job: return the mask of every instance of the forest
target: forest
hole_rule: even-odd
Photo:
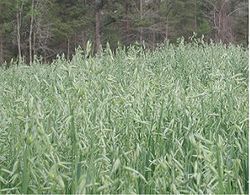
[[[88,40],[94,45],[92,53],[98,53],[108,43],[113,51],[118,45],[127,46],[131,44],[138,43],[150,49],[154,49],[158,44],[167,40],[174,44],[179,37],[184,37],[188,40],[195,32],[195,36],[204,36],[204,40],[208,41],[212,40],[218,42],[240,44],[244,46],[248,45],[248,0],[0,0],[0,64],[7,63],[11,61],[19,62],[22,61],[28,64],[32,64],[37,57],[44,62],[51,62],[58,55],[64,54],[67,59],[71,59],[74,53],[76,48],[80,47],[85,50]]]

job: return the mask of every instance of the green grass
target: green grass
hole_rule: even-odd
[[[60,57],[51,65],[43,65],[36,63],[31,67],[23,65],[0,71],[0,193],[168,193],[248,193],[248,51],[238,46],[211,45],[197,43],[187,44],[180,43],[176,46],[168,44],[152,52],[146,52],[132,45],[127,52],[119,48],[114,56],[109,49],[102,56],[86,58],[78,52],[70,63]]]

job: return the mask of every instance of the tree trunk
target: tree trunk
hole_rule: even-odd
[[[86,49],[86,45],[88,40],[87,39],[87,34],[85,28],[84,28],[82,32],[82,37],[81,41],[82,39],[82,44],[81,45],[82,49]],[[83,5],[84,3],[84,8],[87,4],[86,0],[84,0]]]
[[[33,61],[33,54],[32,50],[33,52],[32,45],[32,37],[33,31],[34,15],[34,0],[32,0],[31,9],[31,14],[30,23],[29,38],[29,64],[32,65]]]
[[[70,60],[70,40],[71,39],[67,38],[67,60]]]
[[[101,51],[101,35],[100,24],[100,20],[101,10],[100,1],[96,0],[95,5],[96,6],[95,9],[95,17],[96,21],[94,22],[96,22],[95,31],[95,45],[97,54],[99,54]]]
[[[197,32],[197,0],[195,0],[194,4],[195,2],[194,7],[194,30],[192,31]]]
[[[125,13],[124,24],[124,28],[125,36],[124,34],[125,40],[125,44],[129,44],[129,15],[128,17],[129,11],[129,5],[127,0],[124,1]]]
[[[17,31],[17,39],[18,55],[18,64],[20,64],[22,60],[21,42],[21,37],[20,33],[21,25],[21,18],[23,3],[20,7],[19,4],[17,5],[18,9],[16,15],[16,19],[17,27],[16,25]]]
[[[34,56],[38,55],[36,54],[37,53],[37,50],[36,50],[36,32],[33,31],[33,40],[32,41],[33,41],[33,58],[34,58]],[[34,60],[34,59],[33,60]]]
[[[233,41],[234,39],[232,27],[232,22],[230,17],[228,14],[230,11],[230,2],[226,0],[221,0],[223,1],[218,1],[216,6],[214,10],[214,26],[216,31],[215,36],[215,40],[217,41],[221,41],[224,43],[234,42]],[[216,9],[220,11],[216,12]]]
[[[82,33],[83,38],[82,39],[82,48],[85,49],[86,49],[86,45],[88,40],[86,31],[84,30]]]
[[[169,29],[168,18],[168,16],[166,20],[168,21],[166,21],[165,32],[165,40],[168,40],[169,38]]]
[[[0,20],[0,66],[2,65],[4,60],[3,47],[3,43],[4,39],[3,34],[4,30],[3,32],[1,29],[3,29],[4,21]],[[4,10],[2,6],[0,4],[0,12],[3,13],[3,9]]]
[[[152,48],[155,48],[156,46],[156,32],[154,28],[152,31]]]
[[[2,65],[4,61],[4,57],[3,46],[3,38],[1,32],[0,34],[0,67]]]
[[[140,0],[140,19],[142,22],[143,18],[143,0]],[[140,42],[142,45],[143,41],[143,29],[144,28],[140,27]]]

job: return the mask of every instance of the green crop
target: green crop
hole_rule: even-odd
[[[23,65],[0,71],[0,193],[138,193],[142,194],[151,193],[235,193],[248,193],[248,51],[239,46],[216,44],[182,43],[178,45],[167,44],[154,51],[146,51],[135,46],[126,49],[118,48],[115,55],[108,49],[99,56],[86,58],[79,50],[69,63],[61,56],[50,65],[35,64],[31,67]]]

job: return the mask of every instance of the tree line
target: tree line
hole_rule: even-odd
[[[248,0],[0,0],[0,65],[13,59],[19,62],[24,61],[30,64],[35,60],[35,56],[41,57],[43,61],[48,62],[55,58],[59,54],[65,54],[66,58],[70,59],[77,47],[85,48],[89,39],[94,45],[94,52],[98,54],[108,41],[111,49],[115,49],[118,44],[125,45],[129,45],[136,42],[143,44],[148,48],[155,48],[157,44],[167,40],[174,43],[180,37],[191,37],[195,31],[197,36],[204,35],[204,39],[208,41],[212,39],[216,42],[231,43],[248,45]]]

